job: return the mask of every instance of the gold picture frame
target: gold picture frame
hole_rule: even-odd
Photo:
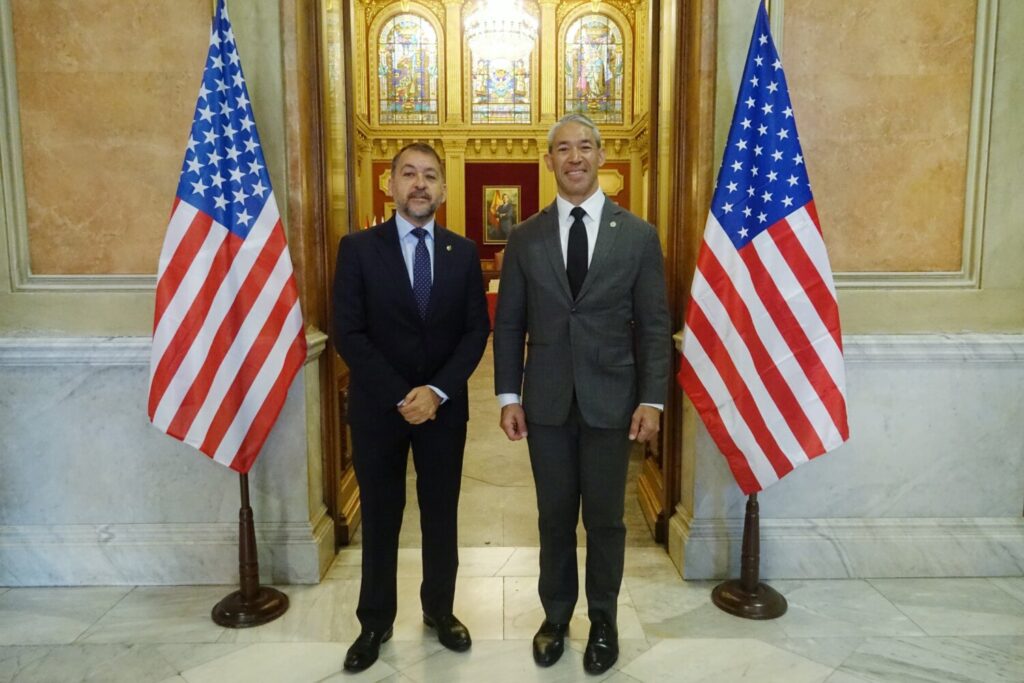
[[[511,230],[521,219],[521,186],[488,186],[484,185],[483,190],[483,244],[505,244]]]

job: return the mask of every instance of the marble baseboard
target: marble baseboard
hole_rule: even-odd
[[[0,337],[0,444],[0,586],[238,584],[238,475],[152,428],[145,411],[148,388],[150,339],[137,337],[69,338]],[[287,401],[248,479],[255,516],[262,581],[280,583],[315,583],[325,574],[334,555],[334,525],[324,506],[320,443],[319,360],[325,348],[325,334],[307,330],[307,366],[289,389]]]
[[[0,526],[0,586],[170,585],[224,584],[231,585],[238,583],[238,525],[230,523],[54,525]],[[255,527],[262,584],[316,584],[326,572],[334,557],[334,522],[324,511],[313,523],[257,523]]]
[[[1017,576],[1024,574],[1024,518],[855,518],[833,519],[761,519],[760,523],[760,576],[766,579],[880,578],[903,577],[980,577]],[[669,534],[670,555],[686,579],[715,579],[739,577],[743,519],[695,520],[678,511],[670,521]]]

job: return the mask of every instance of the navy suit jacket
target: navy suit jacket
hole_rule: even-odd
[[[333,330],[336,349],[350,369],[349,422],[353,427],[388,427],[400,419],[396,406],[414,386],[433,385],[447,394],[448,400],[438,409],[438,422],[466,421],[468,417],[467,381],[482,356],[490,329],[479,258],[475,243],[435,224],[433,282],[426,319],[420,317],[401,250],[394,217],[383,224],[344,237],[339,244],[333,294]]]

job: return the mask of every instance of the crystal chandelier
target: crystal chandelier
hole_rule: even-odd
[[[465,25],[466,37],[474,59],[513,61],[526,58],[533,49],[538,27],[537,20],[523,9],[519,0],[485,0],[480,3],[475,11],[466,18]]]

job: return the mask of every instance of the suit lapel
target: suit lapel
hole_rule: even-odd
[[[399,298],[407,312],[419,320],[419,315],[401,248],[399,241],[397,226],[393,217],[384,224],[378,234],[378,247],[384,267],[382,275],[392,282],[399,283],[397,286],[400,291]]]
[[[427,311],[428,320],[436,310],[439,302],[452,286],[455,278],[453,240],[451,233],[435,222],[434,241],[433,277],[430,299]]]
[[[560,238],[560,227],[558,223],[558,215],[556,203],[552,203],[542,210],[544,225],[543,231],[545,246],[544,250],[552,267],[554,276],[567,298],[572,301],[571,290],[569,286]]]
[[[609,260],[613,257],[616,242],[621,231],[617,229],[622,219],[622,208],[606,198],[604,207],[601,213],[602,217],[592,258],[585,278],[578,295],[577,300],[582,299],[591,288],[592,284],[602,276],[602,271],[607,268]]]

